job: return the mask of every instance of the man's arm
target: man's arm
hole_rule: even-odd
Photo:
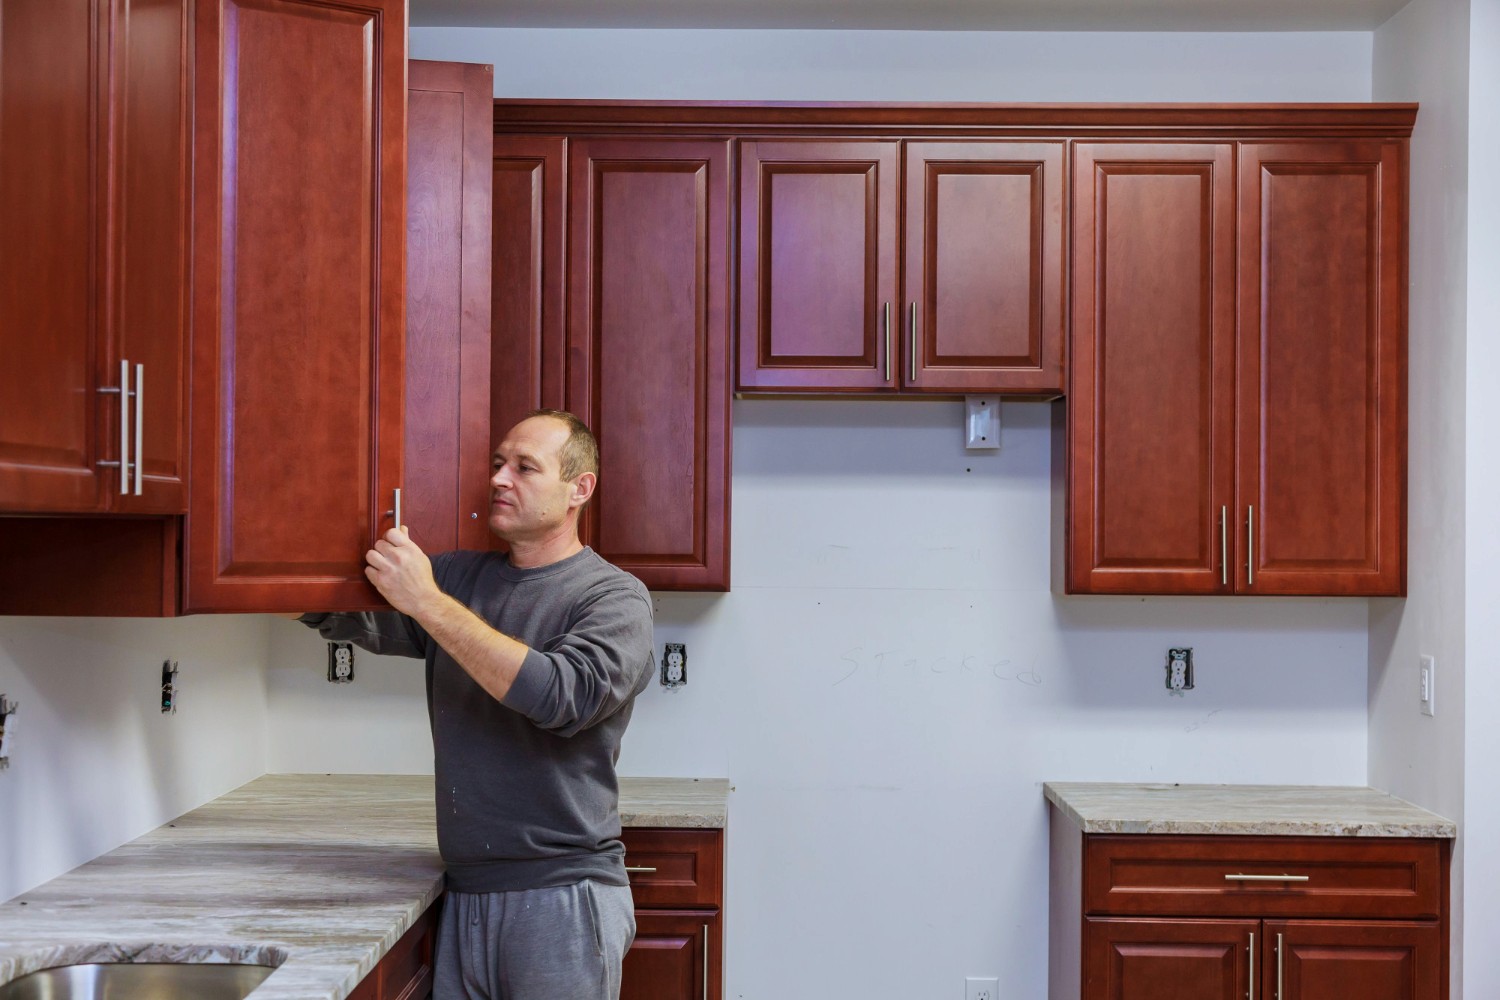
[[[434,580],[429,559],[403,529],[388,531],[367,555],[366,575],[396,610],[408,615],[493,697],[503,702],[531,648],[493,628],[469,609],[440,590]]]

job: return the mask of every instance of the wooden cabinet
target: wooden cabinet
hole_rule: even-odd
[[[490,388],[492,70],[490,66],[413,60],[408,63],[407,277],[403,519],[412,538],[428,552],[489,548]]]
[[[1315,143],[1078,143],[1074,149],[1073,258],[1073,352],[1069,372],[1066,573],[1069,593],[1394,595],[1405,591],[1404,143],[1394,140]]]
[[[406,41],[405,2],[390,0],[353,4],[307,0],[197,0],[196,24],[191,502],[185,544],[184,608],[189,611],[257,611],[378,608],[385,605],[363,573],[365,550],[396,521],[403,449]]]
[[[621,1000],[721,1000],[723,993],[723,831],[718,829],[692,829],[627,828],[622,834],[636,911],[637,935],[624,961]]]
[[[493,433],[498,436],[536,405],[569,409],[587,421],[600,443],[600,487],[580,522],[583,540],[607,559],[659,590],[728,590],[729,581],[728,521],[729,511],[729,142],[722,140],[500,135],[494,143],[494,218]]]
[[[1056,392],[1062,385],[1063,142],[848,140],[745,140],[740,147],[740,286],[738,387],[742,390],[844,392],[918,391],[959,392]],[[900,209],[904,175],[905,210]]]
[[[0,249],[0,344],[7,360],[0,373],[0,512],[174,514],[185,511],[187,304],[187,180],[190,152],[187,0],[7,0],[0,54],[0,214],[6,230]]]
[[[1060,839],[1054,827],[1054,942],[1055,1000],[1127,1000],[1174,995],[1208,998],[1249,997],[1253,1000],[1333,1000],[1354,996],[1396,1000],[1439,1000],[1446,997],[1449,841],[1416,838],[1084,835],[1076,844],[1078,869],[1057,861]],[[1056,931],[1081,916],[1081,938]],[[1058,871],[1077,870],[1078,882],[1058,884]],[[1068,990],[1069,981],[1081,983],[1078,993]]]

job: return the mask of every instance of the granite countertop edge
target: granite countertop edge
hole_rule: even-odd
[[[1044,782],[1043,793],[1056,809],[1084,833],[1189,835],[1304,836],[1455,839],[1458,829],[1454,822],[1390,794],[1367,786],[1315,786]]]
[[[345,1000],[443,892],[443,866],[437,852],[431,776],[351,775],[265,775],[77,868],[0,905],[0,984],[41,969],[85,962],[253,962],[277,967],[247,1000]],[[729,782],[723,779],[621,778],[621,817],[624,827],[722,828],[726,825]]]

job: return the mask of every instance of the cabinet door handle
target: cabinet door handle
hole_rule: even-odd
[[[625,871],[629,874],[646,874],[655,873],[659,870],[655,867],[645,866],[626,866]]]
[[[709,1000],[709,925],[705,924],[703,926],[704,933],[703,950],[703,1000]]]
[[[1310,876],[1285,874],[1278,875],[1264,874],[1240,874],[1227,874],[1223,877],[1228,881],[1265,882],[1306,882],[1310,881]]]
[[[1283,988],[1284,958],[1283,933],[1277,933],[1277,979],[1275,996],[1275,1000],[1281,1000]]]
[[[1253,505],[1249,505],[1247,517],[1247,586],[1253,586],[1253,572],[1254,524]]]
[[[1255,948],[1255,936],[1254,932],[1249,932],[1249,987],[1247,993],[1247,1000],[1255,1000],[1255,973],[1256,969]]]
[[[130,491],[129,448],[130,439],[129,428],[129,392],[130,369],[128,360],[120,359],[120,385],[115,387],[105,386],[98,387],[97,392],[104,394],[118,394],[120,401],[119,424],[119,461],[101,460],[95,464],[104,467],[118,467],[120,471],[120,495],[128,495]]]
[[[917,303],[913,301],[910,305],[911,320],[910,333],[909,383],[915,385],[917,381],[918,322]]]
[[[384,516],[392,516],[394,520],[394,527],[400,529],[402,522],[402,491],[400,487],[393,489],[393,510],[384,511]]]
[[[1221,506],[1220,532],[1221,536],[1221,585],[1228,586],[1227,541],[1227,506]]]
[[[883,319],[885,348],[884,371],[884,381],[891,382],[891,374],[892,334],[890,318],[891,314],[891,306],[889,300],[883,304]]]
[[[142,496],[143,442],[144,404],[144,363],[137,363],[135,367],[135,417],[134,440],[134,474],[133,491],[136,496]]]

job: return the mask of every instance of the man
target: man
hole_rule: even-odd
[[[578,539],[578,517],[597,486],[597,446],[586,425],[570,413],[542,409],[510,429],[494,454],[489,528],[509,544],[510,552],[450,552],[429,559],[400,526],[387,532],[367,555],[367,576],[398,613],[305,615],[301,619],[329,639],[351,640],[373,652],[424,657],[435,766],[438,841],[447,869],[448,893],[438,933],[434,993],[438,1000],[611,1000],[619,996],[621,961],[635,934],[633,904],[623,862],[615,766],[634,698],[650,681],[653,643],[650,598],[640,581],[606,562]]]

